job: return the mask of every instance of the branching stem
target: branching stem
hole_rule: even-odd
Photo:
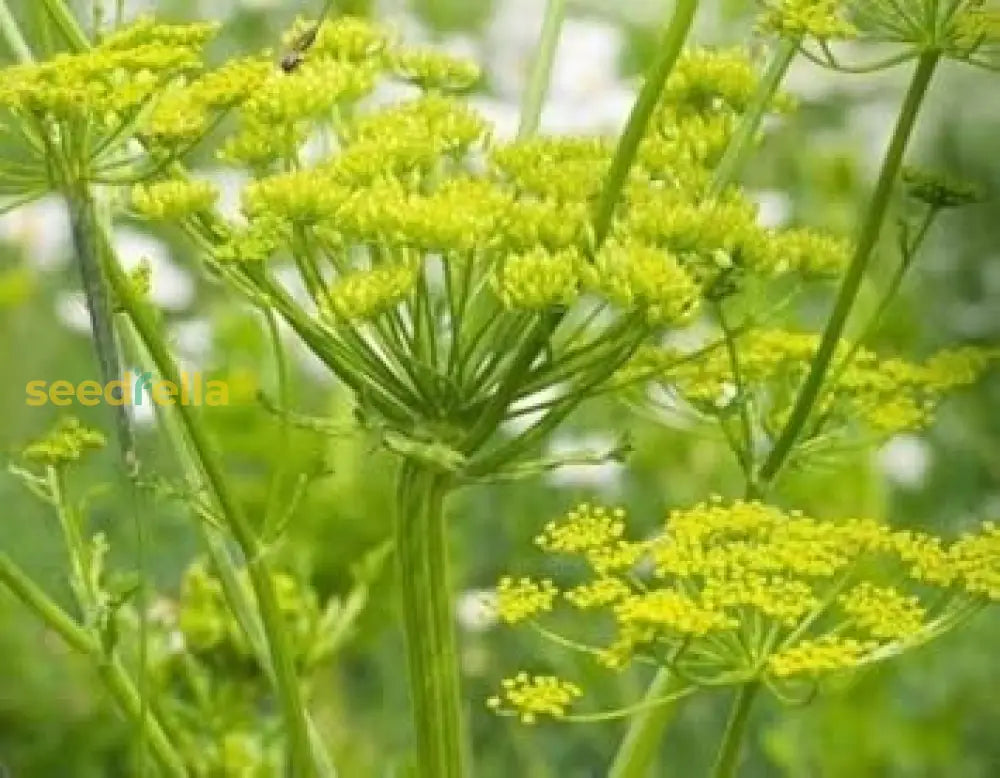
[[[808,422],[821,391],[849,317],[852,311],[883,226],[891,198],[916,121],[941,56],[936,50],[921,55],[916,67],[881,169],[874,194],[863,223],[852,261],[845,276],[833,311],[824,331],[820,345],[788,421],[759,473],[758,481],[766,485],[773,481],[788,458]]]

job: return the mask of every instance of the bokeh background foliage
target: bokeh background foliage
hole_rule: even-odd
[[[481,593],[528,550],[541,525],[583,497],[621,503],[648,529],[670,508],[713,493],[736,495],[740,482],[724,443],[710,432],[672,430],[632,414],[620,404],[594,402],[559,435],[558,446],[609,445],[596,430],[629,430],[635,450],[626,467],[574,469],[546,478],[468,491],[452,510],[463,663],[479,776],[600,776],[623,725],[522,727],[493,717],[482,704],[502,674],[528,661],[589,684],[588,692],[610,707],[636,699],[649,680],[636,671],[611,676],[520,633],[498,628],[480,606]],[[770,701],[756,711],[745,776],[989,778],[1000,774],[1000,710],[995,661],[1000,622],[983,618],[940,644],[826,692],[807,708],[787,710]],[[918,356],[947,345],[1000,341],[1000,155],[1000,106],[993,82],[973,72],[951,67],[934,88],[913,153],[923,164],[974,180],[991,195],[986,202],[943,218],[872,346]],[[790,478],[783,493],[805,510],[821,515],[869,515],[950,535],[1000,511],[1000,386],[995,376],[949,401],[930,430]],[[801,102],[796,119],[773,128],[748,177],[769,219],[852,230],[901,92],[900,73],[852,81],[797,65],[788,84]],[[67,650],[13,600],[0,591],[0,761],[18,778],[80,778],[127,775],[126,746],[132,734],[104,699],[90,666]],[[82,381],[96,376],[61,207],[48,200],[0,222],[0,445],[8,456],[54,421],[59,409],[26,407],[24,385],[33,379]],[[268,345],[250,313],[195,275],[187,246],[168,230],[154,235],[126,228],[118,236],[123,255],[150,258],[178,351],[210,374],[247,388],[230,407],[207,415],[251,513],[261,510],[278,426],[254,401],[254,386],[269,389]],[[298,467],[320,474],[282,552],[282,565],[310,579],[324,597],[346,593],[354,564],[390,533],[392,463],[363,438],[325,438],[301,431],[294,449]],[[322,674],[316,714],[345,776],[392,775],[404,752],[408,722],[391,571],[378,580],[356,634]],[[670,11],[670,0],[579,1],[572,4],[542,125],[553,129],[615,133],[630,103],[635,77],[652,52],[657,27]],[[517,100],[541,21],[540,0],[343,0],[343,10],[391,19],[409,38],[432,41],[482,61],[488,78],[476,104],[507,133],[516,121]],[[0,545],[61,601],[69,602],[57,527],[13,478],[0,477]],[[224,18],[218,54],[276,45],[276,31],[310,8],[296,0],[159,1],[155,10],[165,18]],[[686,704],[664,745],[656,776],[701,775],[712,759],[728,701],[705,694]],[[180,573],[198,547],[182,507],[163,502],[146,518],[153,540],[152,571],[163,597],[176,597]],[[113,457],[107,454],[76,475],[80,482],[109,484],[94,502],[93,525],[109,534],[115,557],[127,565],[135,549]],[[300,407],[349,422],[346,396],[304,357],[296,363]],[[706,1],[697,37],[707,43],[745,42],[750,2]],[[169,461],[147,430],[142,440],[144,460],[169,470]],[[14,0],[12,9],[30,27],[40,3]],[[80,415],[97,427],[110,423],[102,408]],[[194,164],[212,170],[210,148]]]

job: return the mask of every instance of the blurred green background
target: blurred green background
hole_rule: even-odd
[[[593,402],[560,433],[554,446],[606,446],[621,429],[631,429],[637,449],[628,466],[575,469],[547,478],[467,491],[453,505],[451,517],[466,693],[481,778],[586,778],[602,774],[624,725],[540,725],[529,729],[489,714],[483,702],[501,677],[523,666],[580,679],[591,697],[609,708],[637,699],[647,679],[639,670],[612,676],[522,633],[510,633],[484,616],[480,596],[506,570],[533,572],[540,563],[530,540],[544,523],[584,497],[628,506],[640,532],[657,524],[668,506],[687,504],[711,493],[739,494],[738,477],[723,442],[709,430],[674,430],[631,415],[620,405]],[[1000,618],[988,613],[965,630],[899,662],[827,691],[805,709],[782,709],[773,701],[758,707],[744,775],[807,778],[992,778],[1000,773],[1000,687],[997,659]],[[1000,86],[989,75],[950,65],[934,89],[910,160],[975,180],[993,196],[985,203],[942,218],[873,346],[918,357],[947,344],[1000,342],[1000,154]],[[1000,380],[996,375],[948,402],[933,428],[814,472],[793,475],[782,487],[781,500],[824,515],[874,515],[898,524],[952,533],[1000,513]],[[905,72],[869,77],[834,76],[803,64],[794,68],[787,86],[800,100],[800,112],[771,130],[748,178],[767,219],[850,231],[859,215],[899,100]],[[81,381],[96,373],[60,202],[47,200],[0,219],[0,450],[12,462],[23,443],[50,427],[58,409],[25,406],[25,383],[33,379]],[[0,590],[0,761],[15,778],[85,778],[124,775],[130,731],[108,704],[90,667],[68,651],[13,599]],[[407,708],[391,570],[378,581],[355,638],[323,673],[315,707],[345,777],[389,776],[407,746]],[[350,585],[350,566],[389,534],[392,462],[360,438],[328,439],[301,433],[296,442],[297,465],[330,471],[311,493],[282,552],[282,564],[308,577],[323,595],[342,594]],[[614,133],[629,108],[637,75],[655,45],[656,31],[671,9],[669,0],[572,2],[542,124],[552,131]],[[190,247],[168,231],[152,235],[122,224],[118,246],[126,259],[151,258],[154,296],[170,320],[174,344],[187,363],[234,381],[250,376],[271,387],[268,346],[256,320],[221,289],[195,276]],[[487,70],[486,88],[474,100],[504,135],[516,122],[517,102],[541,22],[543,0],[352,0],[343,6],[388,20],[412,40],[430,41],[479,60]],[[0,548],[15,557],[60,601],[69,602],[59,535],[51,516],[12,478],[0,473]],[[226,21],[216,54],[277,46],[277,33],[297,14],[315,12],[319,0],[167,0],[145,4],[169,19],[214,18]],[[208,416],[248,507],[260,511],[278,432],[274,419],[247,397]],[[665,742],[657,776],[703,775],[719,740],[728,698],[704,695],[687,704]],[[163,597],[176,596],[180,573],[198,551],[196,537],[180,506],[162,504],[144,518],[153,537],[152,569]],[[105,456],[79,475],[81,483],[109,482],[111,489],[94,503],[92,521],[112,538],[115,563],[128,568],[135,547],[112,457]],[[757,45],[750,34],[752,3],[721,0],[702,3],[698,41]],[[346,396],[289,342],[296,359],[298,406],[347,421],[351,413]],[[147,424],[142,439],[144,461],[169,473],[170,461]],[[14,12],[29,25],[40,2],[14,0]],[[107,428],[105,411],[95,408],[84,420]],[[196,164],[213,169],[208,152]]]

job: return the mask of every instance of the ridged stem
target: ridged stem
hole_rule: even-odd
[[[759,682],[752,682],[742,685],[737,692],[730,714],[718,756],[712,772],[712,778],[732,778],[736,775],[739,764],[743,741],[748,727],[750,711],[760,687]]]
[[[920,56],[883,162],[873,196],[864,219],[853,257],[843,280],[833,311],[827,324],[808,376],[800,392],[788,421],[760,471],[758,481],[764,485],[770,483],[780,471],[798,440],[821,394],[825,380],[877,244],[916,121],[941,56],[938,51],[929,51]]]
[[[447,477],[410,462],[403,462],[399,474],[396,525],[396,549],[405,637],[411,707],[416,743],[416,773],[419,778],[467,778],[471,774],[466,763],[461,708],[460,686],[452,593],[448,570],[447,532],[444,516],[444,503],[448,488]]]

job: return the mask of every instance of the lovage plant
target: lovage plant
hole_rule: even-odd
[[[54,189],[66,199],[104,377],[118,377],[120,345],[165,380],[178,383],[179,367],[140,277],[124,274],[108,235],[119,215],[180,226],[207,276],[255,309],[275,342],[280,391],[270,410],[292,424],[281,322],[351,391],[357,424],[398,460],[394,554],[397,561],[418,776],[461,778],[474,770],[464,734],[446,510],[456,489],[624,454],[622,450],[546,458],[549,435],[587,399],[656,384],[688,408],[719,421],[745,474],[748,501],[681,511],[652,541],[626,542],[618,517],[587,508],[540,539],[546,549],[584,555],[594,578],[565,592],[573,606],[610,613],[618,638],[596,653],[609,665],[647,658],[663,666],[642,714],[703,686],[733,684],[742,688],[716,773],[732,773],[749,701],[761,683],[792,696],[817,673],[874,662],[943,631],[996,595],[997,544],[993,530],[946,547],[869,522],[821,523],[763,504],[781,470],[860,432],[878,437],[927,423],[941,394],[977,379],[996,353],[972,348],[941,354],[922,365],[879,359],[844,331],[900,181],[908,143],[935,72],[945,58],[991,68],[997,34],[995,14],[973,0],[870,3],[794,1],[765,3],[757,30],[771,54],[764,66],[747,49],[697,49],[688,40],[699,3],[679,0],[620,139],[539,136],[537,126],[565,3],[552,0],[517,139],[500,141],[464,95],[481,81],[476,64],[405,44],[391,30],[352,16],[298,21],[280,49],[207,67],[201,54],[215,26],[162,24],[146,18],[87,36],[61,0],[44,0],[44,21],[67,49],[40,63],[2,2],[0,26],[22,63],[5,71],[0,94],[7,129],[23,148],[3,165],[12,208]],[[186,580],[184,637],[192,646],[252,663],[278,699],[284,752],[261,759],[259,769],[299,776],[335,774],[304,694],[306,671],[326,653],[321,633],[340,623],[272,570],[272,551],[288,525],[280,491],[261,518],[246,515],[196,408],[181,404],[157,410],[188,482],[179,490],[193,509],[217,578],[195,567]],[[767,228],[738,179],[767,119],[794,110],[781,81],[799,53],[835,70],[859,71],[917,63],[859,236],[855,242],[806,228]],[[0,557],[2,579],[78,648],[111,666],[109,688],[142,730],[162,771],[180,776],[245,765],[241,738],[199,760],[197,740],[169,720],[174,707],[145,699],[169,691],[147,649],[137,651],[138,691],[99,621],[60,613],[10,561]],[[900,280],[939,213],[973,195],[939,177],[912,172],[908,191],[923,209],[900,242]],[[517,676],[491,704],[501,711],[562,714],[579,689],[557,679]],[[191,150],[221,135],[217,156],[245,176],[238,217],[224,215],[213,186],[182,166]],[[802,290],[826,288],[840,278],[831,320],[819,337],[777,327]],[[612,768],[617,776],[644,775],[662,718],[640,715]],[[553,583],[503,583],[500,614],[510,622],[550,607],[559,594]],[[879,62],[845,65],[836,43],[852,37],[900,44],[903,51]],[[124,461],[138,492],[157,482],[138,462],[128,413],[116,423]],[[696,324],[712,335],[690,351],[662,346],[665,336]],[[909,564],[912,582],[944,589],[941,601],[923,601],[892,575]],[[49,445],[89,445],[93,434],[71,425]],[[226,686],[195,661],[192,689]],[[39,474],[25,480],[48,501],[62,504]],[[305,647],[297,626],[304,619],[319,648]],[[103,601],[101,578],[92,576],[88,597]],[[139,609],[139,648],[151,638]]]

